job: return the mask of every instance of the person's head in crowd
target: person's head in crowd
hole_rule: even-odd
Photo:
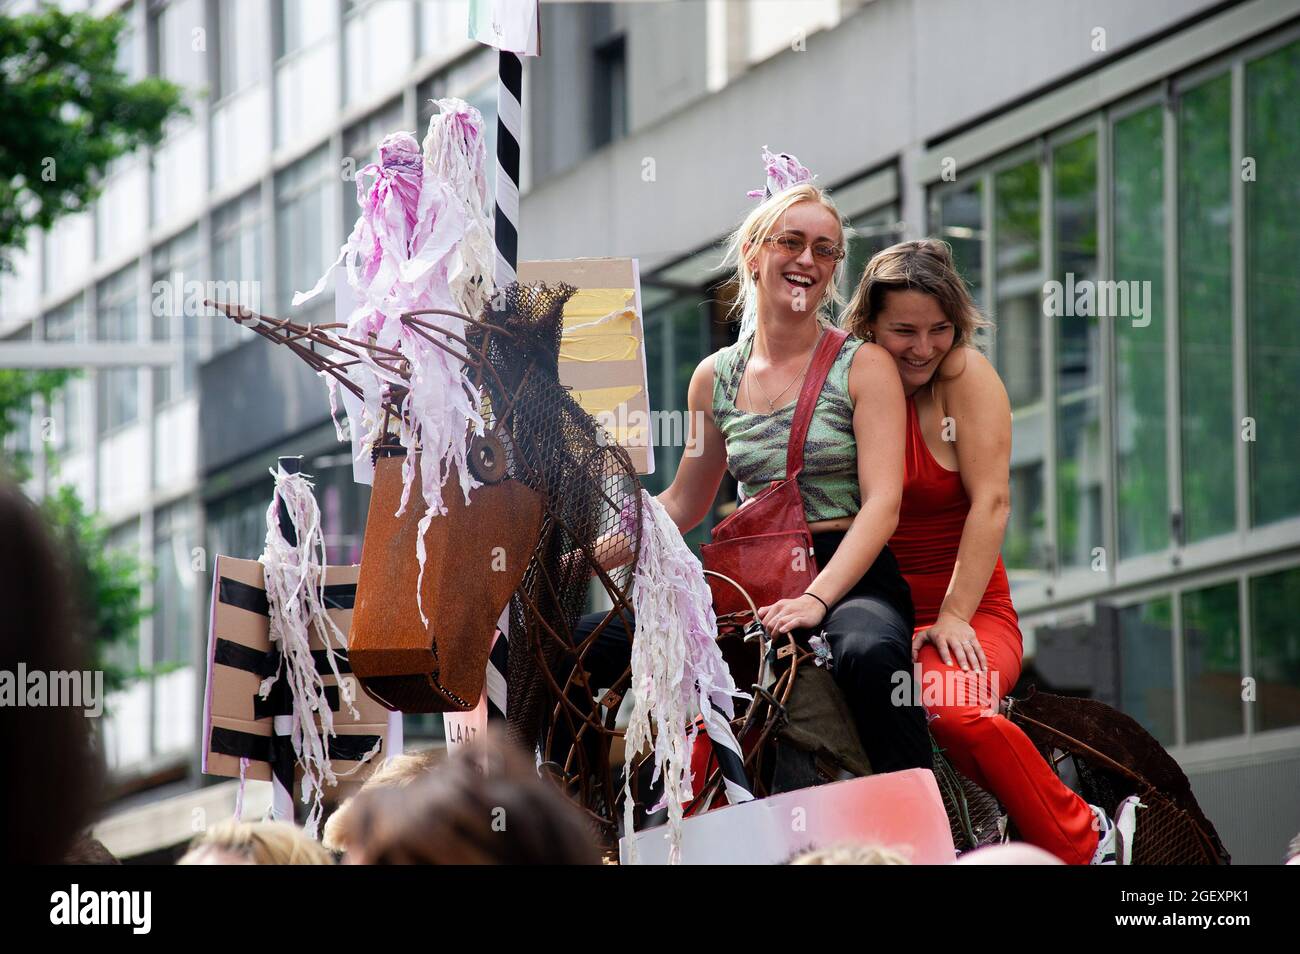
[[[387,758],[363,784],[359,793],[382,787],[403,787],[424,776],[446,757],[445,750],[428,750],[419,752],[400,754]],[[355,797],[344,800],[326,821],[322,830],[321,844],[329,851],[340,854],[347,851],[346,820],[351,811]]]
[[[215,824],[193,841],[188,851],[177,863],[183,865],[333,865],[333,859],[327,850],[294,825],[281,821],[241,822],[232,819]]]
[[[910,865],[911,861],[901,849],[881,845],[852,843],[840,843],[823,848],[807,851],[795,856],[789,861],[789,865]]]
[[[538,776],[533,759],[499,739],[490,736],[408,785],[374,787],[357,795],[344,822],[344,836],[348,849],[347,862],[359,864],[599,864],[594,836],[580,811],[549,781]]]
[[[955,863],[961,865],[1008,865],[1013,866],[1036,865],[1059,865],[1063,863],[1059,858],[1040,848],[1022,842],[1015,842],[984,847],[962,854]]]
[[[0,839],[5,860],[12,864],[55,864],[62,861],[98,810],[103,763],[94,746],[93,721],[84,707],[51,704],[50,689],[55,678],[64,686],[70,677],[83,686],[84,648],[66,562],[50,537],[36,508],[13,484],[0,479],[0,601],[6,621],[0,628],[0,681],[0,693],[27,694],[34,676],[44,681],[46,704],[17,706],[12,698],[0,706],[0,748],[13,776],[3,784],[3,828]],[[20,664],[27,677],[19,684]]]
[[[70,865],[117,865],[122,864],[103,844],[88,833],[84,833],[78,838],[64,858],[62,863]]]

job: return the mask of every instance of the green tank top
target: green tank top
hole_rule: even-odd
[[[805,464],[798,482],[808,523],[857,514],[861,506],[855,439],[852,424],[853,404],[848,391],[848,374],[854,355],[863,341],[850,335],[842,345],[816,403],[804,448]],[[752,336],[716,352],[712,409],[715,423],[725,438],[728,470],[740,484],[742,500],[751,498],[772,481],[785,479],[787,447],[797,401],[788,404],[770,415],[744,412],[736,407],[736,397],[753,341]]]

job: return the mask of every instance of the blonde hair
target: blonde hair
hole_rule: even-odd
[[[730,313],[741,320],[740,337],[751,334],[756,326],[758,285],[753,276],[754,262],[765,241],[773,234],[784,215],[796,204],[807,201],[816,202],[833,213],[841,229],[840,245],[846,244],[850,230],[835,204],[824,190],[807,181],[779,192],[763,201],[747,215],[738,228],[729,236],[722,267],[735,267],[736,298]],[[836,263],[826,290],[811,312],[824,324],[833,324],[832,309],[843,306],[844,300],[839,288],[848,256]],[[749,248],[748,254],[743,251],[747,244]]]
[[[428,774],[446,755],[444,750],[429,749],[425,751],[395,755],[385,760],[363,784],[358,794],[378,788],[406,786]],[[348,798],[342,802],[325,823],[322,833],[322,845],[328,850],[341,853],[348,850],[347,819],[354,806],[354,798]]]
[[[255,865],[329,865],[334,863],[328,851],[292,824],[282,821],[244,822],[229,820],[214,825],[193,841],[189,849],[177,864],[184,865],[201,864],[206,853],[214,851],[235,855]]]
[[[892,291],[915,290],[929,295],[936,300],[944,314],[954,326],[954,348],[962,345],[975,346],[974,337],[978,329],[992,325],[980,312],[954,263],[951,246],[943,240],[922,239],[896,244],[874,255],[866,266],[845,312],[844,327],[857,337],[871,340],[871,326],[885,306],[887,294]]]
[[[811,850],[801,854],[790,860],[790,865],[911,865],[910,860],[898,850],[886,846],[849,843],[842,843],[824,848]]]

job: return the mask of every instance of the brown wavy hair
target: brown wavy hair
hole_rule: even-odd
[[[408,785],[374,787],[358,794],[344,820],[342,835],[348,846],[348,862],[367,865],[520,864],[600,864],[595,835],[580,811],[552,782],[539,776],[532,758],[491,732],[484,741],[477,742]]]
[[[975,346],[974,337],[978,329],[992,325],[981,313],[954,263],[951,246],[942,240],[922,239],[896,244],[877,253],[867,264],[846,310],[842,324],[851,334],[871,341],[871,327],[883,309],[889,292],[911,290],[920,291],[933,297],[954,327],[954,348],[962,345]]]

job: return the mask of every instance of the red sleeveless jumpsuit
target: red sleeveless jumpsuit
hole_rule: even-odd
[[[1000,556],[977,611],[968,622],[976,634],[989,664],[989,673],[963,672],[958,665],[945,665],[934,645],[927,643],[919,653],[921,700],[929,714],[931,732],[953,765],[1000,800],[1024,840],[1070,863],[1085,864],[1091,860],[1098,842],[1093,813],[1084,801],[1059,780],[1024,733],[996,711],[996,703],[1011,690],[1020,675],[1023,645],[1004,565]],[[918,636],[936,621],[953,573],[970,502],[958,473],[941,467],[926,446],[914,400],[909,398],[905,480],[898,527],[889,543],[912,590]]]

